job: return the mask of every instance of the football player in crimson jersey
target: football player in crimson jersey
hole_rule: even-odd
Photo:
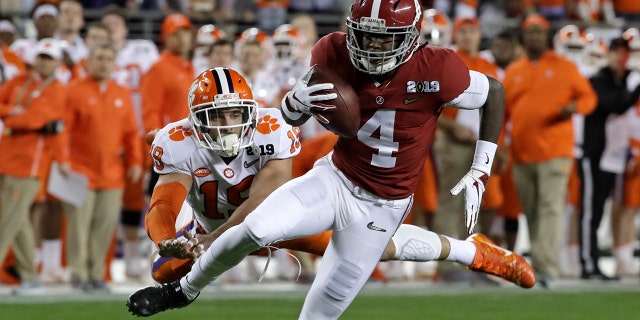
[[[498,81],[468,70],[454,52],[447,49],[417,46],[422,11],[418,0],[356,0],[352,6],[351,15],[347,20],[347,33],[336,32],[323,37],[313,48],[312,63],[329,66],[350,82],[359,94],[362,125],[355,139],[340,138],[331,153],[316,163],[314,169],[276,189],[239,224],[226,230],[194,264],[190,272],[177,282],[140,289],[129,297],[126,305],[135,315],[148,316],[168,309],[184,307],[194,301],[204,287],[251,252],[268,244],[333,230],[332,237],[298,319],[337,319],[351,303],[368,278],[392,237],[410,209],[418,177],[433,139],[437,118],[443,106],[473,109],[482,108],[480,138],[471,169],[452,190],[452,195],[465,191],[466,227],[471,234],[476,221],[485,182],[488,178],[503,119],[504,90]],[[406,234],[395,242],[394,258],[410,260],[424,259],[457,261],[477,270],[498,274],[525,287],[532,287],[536,281],[533,271],[522,257],[495,246],[483,235],[473,234],[465,242],[420,229],[422,233]],[[333,107],[321,102],[335,98],[335,93],[325,93],[333,84],[306,85],[306,74],[283,99],[282,113],[291,124],[304,123],[314,112],[330,112]]]

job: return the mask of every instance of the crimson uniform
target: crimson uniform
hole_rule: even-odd
[[[452,100],[462,93],[469,85],[469,71],[463,61],[451,50],[437,47],[425,46],[415,52],[412,59],[399,67],[395,76],[382,84],[376,84],[371,78],[357,71],[352,65],[341,62],[350,59],[346,44],[346,34],[337,31],[321,39],[313,49],[311,64],[330,66],[348,81],[359,94],[361,121],[361,128],[356,139],[339,139],[334,149],[333,162],[350,180],[360,187],[381,197],[389,199],[399,199],[408,197],[414,192],[425,161],[429,153],[429,146],[433,143],[437,120],[443,104]]]

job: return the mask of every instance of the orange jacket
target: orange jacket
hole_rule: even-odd
[[[45,81],[35,74],[28,72],[17,76],[5,83],[0,89],[0,119],[4,120],[5,130],[9,129],[14,132],[10,135],[3,134],[0,138],[0,174],[23,178],[30,177],[37,177],[40,167],[46,164],[45,159],[53,159],[60,162],[65,162],[66,160],[62,151],[61,139],[60,135],[43,135],[36,131],[42,128],[49,122],[53,120],[62,120],[64,116],[64,106],[66,94],[66,89],[59,81],[55,79],[45,86]],[[21,105],[27,109],[23,113],[16,115],[10,115],[11,110],[17,105]]]
[[[123,188],[125,183],[125,167],[142,166],[142,158],[139,151],[141,147],[131,99],[128,89],[119,85],[113,80],[109,80],[104,91],[101,91],[98,83],[89,76],[69,84],[69,92],[74,92],[67,98],[67,119],[68,151],[72,169],[88,176],[90,189],[114,189]],[[121,151],[124,151],[126,161],[122,159]]]
[[[511,120],[513,129],[511,133],[512,145],[512,153],[515,163],[529,163],[542,162],[561,157],[572,158],[574,145],[573,126],[571,117],[561,118],[561,109],[575,102],[576,106],[575,113],[588,114],[595,109],[597,97],[588,80],[581,75],[573,63],[548,49],[537,62],[533,63],[525,56],[515,61],[507,68],[503,83],[506,93],[506,110],[505,121]]]
[[[167,124],[187,117],[189,111],[187,103],[189,89],[194,78],[194,68],[190,61],[184,60],[178,56],[172,54],[165,50],[162,53],[159,59],[143,77],[141,85],[142,105],[142,116],[145,132],[163,127]]]

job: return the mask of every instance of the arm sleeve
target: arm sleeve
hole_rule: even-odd
[[[156,186],[153,192],[149,210],[145,217],[145,228],[150,239],[156,244],[163,240],[176,238],[176,232],[175,223],[183,203],[187,195],[187,191],[182,184],[175,182],[168,183]]]
[[[468,88],[464,90],[464,92],[445,104],[448,106],[463,109],[477,109],[483,106],[486,102],[489,90],[489,82],[487,76],[481,73],[474,71],[469,71],[469,75],[470,79]]]

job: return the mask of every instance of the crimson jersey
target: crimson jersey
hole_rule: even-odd
[[[469,71],[464,63],[452,50],[438,47],[425,46],[418,49],[410,60],[398,67],[396,74],[382,83],[377,83],[372,76],[357,71],[350,62],[349,54],[346,45],[346,33],[334,32],[320,39],[312,50],[311,66],[315,64],[330,66],[352,85],[359,98],[361,118],[357,138],[349,139],[340,137],[334,148],[333,163],[356,185],[381,197],[389,199],[399,199],[408,197],[414,192],[435,134],[437,119],[441,111],[441,106],[457,97],[467,89],[470,83]]]

